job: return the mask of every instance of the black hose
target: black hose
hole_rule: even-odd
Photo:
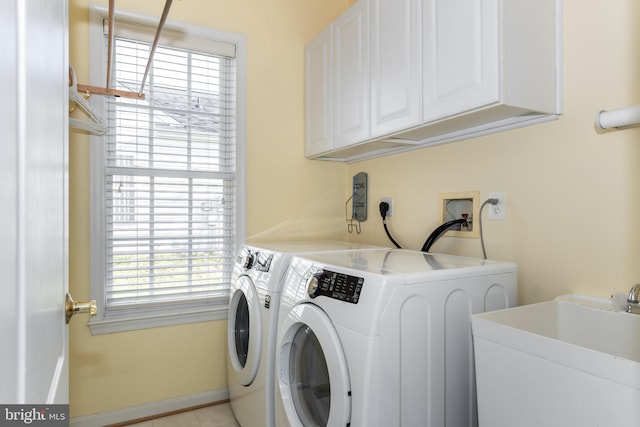
[[[423,245],[421,251],[424,252],[428,252],[432,245],[450,228],[458,224],[462,224],[467,222],[467,219],[461,219],[457,219],[446,222],[436,228],[429,236]]]

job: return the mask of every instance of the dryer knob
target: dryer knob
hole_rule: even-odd
[[[322,275],[321,272],[310,277],[307,283],[307,289],[308,293],[311,298],[315,298],[317,296],[316,294],[319,288],[320,279]]]
[[[244,269],[249,269],[252,267],[254,260],[254,255],[250,254],[243,255],[239,261],[240,266]]]

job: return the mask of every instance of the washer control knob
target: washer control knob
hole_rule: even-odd
[[[308,279],[307,286],[307,290],[308,294],[311,298],[315,298],[319,289],[320,284],[320,280],[322,276],[322,272],[320,272],[313,275]]]
[[[242,255],[239,259],[239,264],[244,270],[249,269],[252,267],[254,260],[254,255],[250,253],[246,253],[248,254]]]

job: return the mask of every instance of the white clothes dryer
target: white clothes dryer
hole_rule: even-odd
[[[516,304],[516,264],[404,250],[377,250],[298,256],[291,260],[281,298],[276,355],[277,377],[276,422],[277,426],[384,427],[390,426],[417,427],[477,427],[474,365],[470,316],[475,313],[510,307]]]
[[[295,242],[277,242],[243,245],[239,251],[234,267],[230,289],[230,302],[228,320],[228,350],[227,365],[229,398],[233,412],[242,427],[273,427],[275,423],[275,355],[276,331],[280,301],[280,294],[286,270],[293,255],[313,252],[376,249],[381,247],[354,243],[335,241],[299,241]]]

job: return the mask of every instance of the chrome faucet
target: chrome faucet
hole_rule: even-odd
[[[631,289],[628,296],[627,301],[628,305],[627,312],[636,314],[640,314],[640,284],[635,284]]]

